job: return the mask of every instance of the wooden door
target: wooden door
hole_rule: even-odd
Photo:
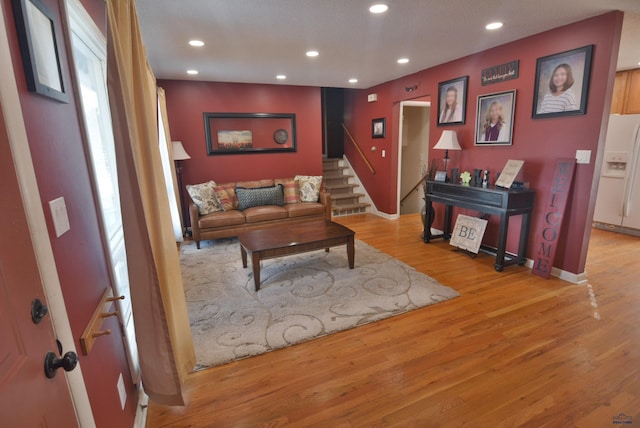
[[[46,304],[43,288],[26,218],[6,129],[3,110],[0,104],[0,206],[2,210],[0,225],[0,420],[1,427],[73,427],[78,425],[66,377],[63,370],[59,369],[55,377],[49,380],[44,374],[44,356],[50,351],[58,353],[50,315],[46,315],[38,324],[32,322],[31,311],[32,301],[37,298]]]

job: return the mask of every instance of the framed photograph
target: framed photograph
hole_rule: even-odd
[[[267,113],[203,113],[204,121],[205,135],[208,155],[223,155],[253,153],[267,153],[296,152],[296,127],[295,114]]]
[[[466,104],[468,80],[468,76],[458,78],[438,83],[438,126],[444,126],[461,124],[465,124],[466,120]]]
[[[447,176],[447,172],[445,171],[437,171],[434,178],[434,181],[439,182],[446,182]]]
[[[372,138],[385,138],[386,134],[386,118],[378,118],[372,120]]]
[[[541,118],[574,115],[582,115],[586,113],[586,109],[593,45],[587,46],[537,59],[533,107],[532,118]]]
[[[24,66],[27,85],[29,90],[52,98],[61,102],[70,102],[65,85],[59,56],[58,41],[56,37],[56,30],[59,26],[58,19],[46,6],[41,0],[13,0],[13,7],[21,53]]]
[[[496,93],[478,96],[476,118],[475,135],[475,145],[493,146],[500,145],[512,145],[512,139],[516,96],[516,90],[512,90],[504,92]]]

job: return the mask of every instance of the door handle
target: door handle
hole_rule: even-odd
[[[47,378],[53,378],[56,374],[57,369],[62,368],[67,372],[74,370],[77,365],[78,361],[78,357],[76,353],[71,350],[63,355],[62,358],[57,358],[56,354],[52,352],[48,352],[45,357],[44,366],[45,374]]]

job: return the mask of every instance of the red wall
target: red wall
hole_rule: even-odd
[[[219,183],[254,179],[291,177],[297,175],[322,175],[322,134],[320,88],[291,86],[166,80],[159,80],[158,85],[166,91],[167,108],[172,140],[180,140],[192,159],[183,162],[183,184],[192,184],[213,180]],[[203,112],[232,113],[296,113],[297,143],[297,151],[293,153],[207,155],[203,116]]]
[[[59,277],[66,306],[93,412],[98,426],[133,426],[137,401],[136,387],[131,382],[119,326],[116,320],[109,318],[104,327],[112,329],[112,334],[98,339],[90,355],[82,356],[79,340],[105,289],[110,283],[106,254],[103,249],[96,208],[80,128],[78,107],[73,96],[75,86],[70,74],[71,65],[65,44],[67,31],[60,24],[57,35],[64,78],[72,96],[69,103],[62,103],[28,91],[12,11],[11,0],[2,0],[6,30],[9,38],[12,58],[28,139]],[[71,229],[60,238],[56,238],[47,201],[63,196],[65,198]],[[101,30],[105,30],[104,12],[105,6],[103,0],[83,0]],[[116,385],[120,372],[124,377],[128,398],[124,412],[121,408]],[[58,0],[46,0],[45,4],[63,22]]]
[[[594,182],[594,172],[600,168],[601,152],[611,100],[612,88],[622,23],[622,13],[614,12],[559,28],[444,64],[366,90],[350,91],[346,99],[347,125],[368,155],[372,145],[378,146],[371,161],[378,172],[374,175],[370,174],[350,143],[345,145],[345,151],[379,210],[388,213],[396,213],[397,189],[399,102],[432,94],[434,102],[431,111],[430,146],[434,146],[443,129],[456,129],[463,151],[453,154],[449,167],[460,167],[461,171],[476,168],[490,169],[493,180],[509,158],[525,160],[524,177],[537,192],[528,256],[532,255],[537,233],[543,227],[542,208],[547,200],[556,159],[562,157],[574,158],[576,149],[592,150],[592,162],[588,165],[578,165],[558,251],[554,265],[569,272],[582,273],[584,269],[597,186]],[[531,119],[536,63],[537,58],[591,44],[594,46],[587,110],[585,115],[560,118]],[[512,147],[474,147],[474,128],[477,95],[517,89]],[[437,127],[437,83],[467,75],[469,80],[465,126]],[[520,74],[518,79],[481,87],[480,74],[482,69],[513,60],[520,60]],[[371,139],[371,120],[379,117],[387,117],[387,139]],[[430,159],[443,157],[442,151],[430,149]],[[367,96],[371,93],[378,93],[378,102],[368,103]],[[515,226],[510,234],[510,250],[514,250],[512,242],[517,231]],[[409,93],[403,88],[418,84],[418,89]],[[382,159],[380,149],[387,149],[387,157]]]

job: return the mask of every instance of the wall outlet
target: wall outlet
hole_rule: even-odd
[[[52,216],[56,237],[60,237],[70,229],[70,225],[67,211],[65,202],[63,197],[61,197],[56,199],[48,202],[49,204]]]
[[[591,150],[576,150],[576,156],[577,164],[590,164]]]

